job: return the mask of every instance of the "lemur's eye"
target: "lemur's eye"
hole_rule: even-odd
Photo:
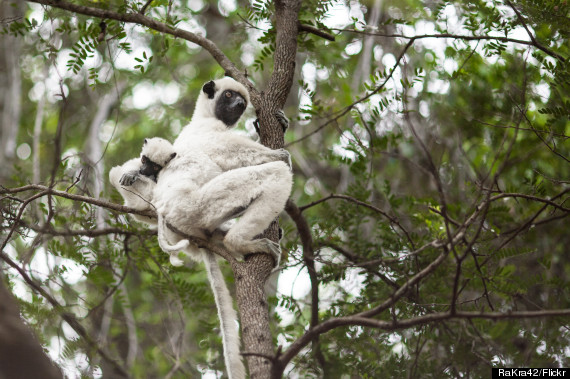
[[[141,158],[141,162],[144,164],[146,163],[148,158],[147,157],[143,155]]]
[[[230,91],[226,91],[225,94],[226,97],[228,98],[232,97],[232,93]]]

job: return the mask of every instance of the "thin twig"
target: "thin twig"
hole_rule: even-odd
[[[381,37],[392,38],[415,39],[415,40],[431,38],[444,39],[454,39],[470,41],[489,40],[521,44],[535,47],[562,62],[566,61],[566,58],[554,52],[548,48],[542,45],[535,40],[533,42],[534,37],[531,37],[531,41],[522,40],[513,38],[497,36],[472,36],[452,34],[448,33],[434,34],[428,34],[413,36],[407,36],[402,34],[386,33],[378,33],[367,31],[362,31],[351,29],[337,29],[333,28],[330,30],[345,32],[367,35],[371,35]]]
[[[299,31],[310,33],[330,41],[334,42],[335,40],[335,36],[328,33],[311,25],[305,24],[303,24],[299,22],[298,27],[299,27]]]
[[[409,242],[412,249],[416,249],[414,243],[410,235],[404,227],[400,223],[397,219],[379,208],[367,203],[346,195],[335,194],[331,194],[328,196],[323,198],[306,205],[299,208],[301,212],[313,206],[331,199],[341,199],[349,201],[358,205],[363,206],[376,212],[382,215],[388,219],[392,223],[398,227],[404,234]]]
[[[570,212],[570,208],[565,207],[557,203],[552,200],[531,195],[524,194],[518,193],[501,193],[501,194],[493,196],[489,200],[494,201],[505,198],[522,198],[542,203],[544,203],[562,211],[566,212]],[[570,188],[567,188],[556,195],[552,198],[558,198],[567,193],[570,192]]]
[[[96,199],[91,197],[79,195],[57,190],[43,185],[35,184],[30,184],[22,187],[12,188],[1,187],[0,194],[4,194],[8,193],[12,194],[35,190],[42,191],[42,196],[49,195],[47,194],[61,197],[76,201],[83,202],[103,207],[112,210],[124,213],[127,213],[156,218],[156,213],[152,211],[142,211],[129,207],[121,205],[104,200]]]
[[[351,252],[336,244],[329,242],[323,242],[319,244],[319,247],[328,247],[338,252],[343,256],[353,263],[346,267],[362,267],[371,274],[378,276],[381,280],[395,289],[399,289],[399,285],[385,275],[380,272],[369,267],[370,266],[375,266],[379,264],[388,262],[389,261],[394,262],[398,262],[398,259],[385,259],[381,258],[371,261],[363,261],[363,258],[354,253]],[[338,264],[336,267],[340,267]]]
[[[146,2],[139,12],[142,15],[144,15],[148,7],[152,2],[154,0],[147,0]]]
[[[532,45],[538,48],[548,54],[556,58],[562,62],[566,60],[565,58],[555,53],[538,42],[528,27],[522,16],[516,7],[508,0],[506,2],[513,10],[529,36],[532,42]]]
[[[313,131],[300,138],[285,145],[287,147],[304,140],[322,129],[330,124],[335,122],[339,119],[345,115],[351,110],[358,104],[363,102],[367,100],[372,96],[382,90],[388,82],[392,77],[396,69],[399,65],[405,54],[409,48],[413,45],[414,39],[411,39],[406,45],[398,57],[396,62],[383,82],[371,91],[366,95],[344,108],[338,111],[334,117],[318,127]]]

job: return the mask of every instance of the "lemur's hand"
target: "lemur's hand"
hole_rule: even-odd
[[[120,184],[124,186],[130,186],[134,184],[139,178],[140,175],[138,171],[134,170],[136,171],[130,171],[122,175],[119,181]]]

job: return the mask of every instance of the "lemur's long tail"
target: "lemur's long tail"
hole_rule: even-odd
[[[203,258],[216,303],[221,327],[225,364],[229,379],[245,379],[245,369],[240,352],[240,342],[237,321],[237,313],[233,306],[233,301],[226,284],[215,254],[202,249],[203,254]]]
[[[220,322],[224,353],[225,364],[229,379],[245,379],[245,367],[240,352],[240,342],[237,321],[237,313],[233,306],[233,300],[226,285],[225,280],[221,271],[215,255],[205,249],[201,249],[203,259],[214,296]],[[165,233],[167,227],[165,218],[159,214],[158,219],[158,238],[159,244],[162,250],[171,255],[171,262],[174,266],[184,264],[181,260],[173,254],[181,251],[187,248],[190,244],[188,240],[182,240],[173,245],[166,240]]]
[[[184,262],[174,254],[182,251],[188,247],[190,243],[188,240],[182,240],[177,243],[173,245],[168,242],[165,236],[165,233],[167,229],[166,220],[159,212],[158,219],[158,239],[159,245],[163,251],[170,255],[170,261],[173,266],[181,266]]]

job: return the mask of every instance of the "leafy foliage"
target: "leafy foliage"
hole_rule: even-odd
[[[570,128],[569,4],[560,0],[397,2],[338,2],[311,0],[302,2],[299,22],[335,36],[334,42],[305,31],[299,33],[295,83],[284,111],[293,120],[284,138],[293,158],[295,183],[292,199],[301,209],[311,234],[316,272],[309,273],[310,259],[294,219],[282,216],[284,260],[283,279],[272,299],[274,343],[286,350],[315,323],[348,318],[390,301],[390,305],[371,318],[379,327],[353,322],[324,333],[293,358],[284,375],[303,377],[488,377],[490,367],[568,367],[569,323],[562,317],[486,319],[453,317],[427,321],[426,316],[452,312],[516,313],[570,308],[568,215]],[[155,234],[126,216],[86,202],[46,194],[31,200],[36,190],[1,195],[1,234],[10,237],[1,259],[14,261],[59,303],[59,308],[32,289],[21,273],[2,262],[6,283],[18,299],[22,315],[71,378],[113,372],[98,350],[61,317],[71,313],[97,343],[135,377],[196,377],[209,370],[224,372],[216,312],[203,268],[197,264],[174,269],[157,245]],[[17,147],[33,149],[30,158],[21,153],[10,178],[2,178],[2,186],[13,189],[29,184],[36,170],[41,182],[68,193],[122,202],[105,178],[109,168],[138,155],[142,139],[153,134],[173,140],[190,116],[200,84],[224,73],[203,49],[192,43],[127,23],[95,18],[30,4],[20,18],[2,21],[2,39],[19,46],[22,102]],[[211,39],[262,90],[272,71],[277,38],[274,2],[255,1],[233,7],[213,2],[191,2],[188,7],[165,1],[150,2],[144,14],[170,26],[193,31]],[[122,13],[140,12],[145,1],[77,2]],[[318,320],[313,320],[311,292],[298,293],[312,274],[319,282]],[[253,110],[241,126],[252,132]],[[106,105],[107,111],[99,125],[90,125]],[[117,94],[117,100],[109,104],[107,94]],[[42,131],[33,129],[38,116]],[[403,327],[405,320],[419,321]]]

